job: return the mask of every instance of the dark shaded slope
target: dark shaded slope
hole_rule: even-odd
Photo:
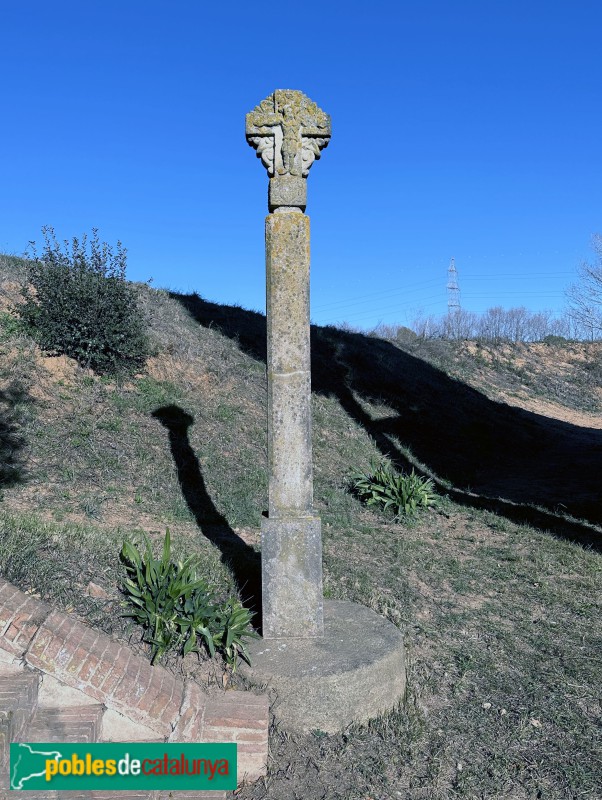
[[[486,396],[389,342],[364,335],[313,326],[312,331],[312,391],[336,397],[347,414],[362,425],[383,452],[401,466],[407,465],[397,441],[443,480],[450,482],[458,491],[451,492],[455,500],[490,509],[594,545],[597,535],[591,528],[560,519],[556,514],[565,512],[594,524],[602,523],[601,483],[602,461],[602,431],[579,427],[490,400]],[[206,302],[196,295],[172,294],[200,324],[211,327],[238,341],[241,347],[254,358],[265,361],[266,336],[265,317],[256,312]],[[384,419],[373,419],[366,402],[389,406],[391,414]],[[541,506],[549,512],[537,512],[531,506]]]

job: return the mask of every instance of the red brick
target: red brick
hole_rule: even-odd
[[[223,695],[224,700],[235,705],[239,705],[250,708],[255,707],[263,710],[269,708],[269,700],[267,694],[255,694],[246,691],[230,690]]]
[[[185,685],[184,692],[184,698],[180,709],[180,713],[170,741],[179,741],[183,742],[188,741],[202,741],[202,735],[205,710],[208,698],[199,685],[193,681],[188,680]]]
[[[226,724],[240,724],[250,727],[264,726],[268,720],[269,712],[268,697],[264,696],[257,701],[248,702],[246,693],[237,691],[231,691],[219,697],[210,698],[207,707],[207,722],[214,720],[233,720]]]
[[[56,742],[92,742],[97,741],[103,712],[102,706],[84,706],[61,709],[38,709],[27,731],[30,741]]]
[[[206,715],[206,724],[212,725],[213,724],[225,727],[233,727],[255,730],[263,730],[267,724],[267,718],[262,719],[234,716],[230,710],[230,715],[221,715],[213,714],[210,718],[208,712]]]
[[[171,685],[171,692],[166,711],[169,709],[172,714],[172,719],[175,719],[179,713],[183,701],[184,693],[184,684],[181,679],[173,677],[168,673]]]
[[[249,743],[243,741],[241,742],[237,742],[237,752],[240,756],[242,754],[246,756],[264,755],[267,754],[268,749],[267,744]]]
[[[101,635],[100,633],[87,627],[84,627],[77,643],[77,650],[83,650],[86,655],[91,652],[95,652],[97,642]],[[80,662],[83,663],[81,656],[80,657]]]
[[[124,690],[128,696],[136,684],[136,681],[140,672],[140,666],[141,660],[131,652],[130,657],[124,667],[118,682],[108,693],[115,697],[123,698]]]
[[[138,676],[140,672],[140,664],[135,660],[131,660],[126,670],[117,686],[111,694],[111,699],[120,703],[126,703],[133,706],[136,706],[135,697]]]
[[[141,708],[143,697],[138,702],[134,702],[133,697],[136,687],[133,682],[137,673],[138,661],[138,656],[133,656],[134,662],[130,667],[127,676],[122,675],[122,682],[112,694],[107,695],[106,703],[108,707],[113,708],[133,719],[149,726],[164,738],[172,733],[172,724],[179,710],[180,703],[174,704],[174,678],[162,668],[158,667],[153,669],[160,670],[159,675],[151,679],[153,696],[152,705],[154,712]],[[141,670],[147,665],[143,660]]]
[[[50,642],[55,640],[55,636],[52,631],[48,630],[47,628],[41,627],[34,638],[30,647],[28,655],[33,655],[36,657],[43,653],[45,649]]]
[[[56,672],[55,659],[65,643],[61,634],[61,629],[65,622],[64,615],[59,615],[54,612],[52,612],[38,631],[31,644],[26,654],[26,660],[34,666],[42,668],[52,673]]]
[[[153,669],[150,665],[143,661],[139,674],[137,678],[135,687],[133,687],[133,692],[131,700],[137,707],[142,698],[149,689],[152,683]]]
[[[111,699],[120,704],[125,704],[132,707],[140,708],[140,704],[142,699],[152,683],[153,674],[152,667],[140,657],[134,657],[130,662],[120,681],[111,694]]]
[[[142,717],[151,716],[150,709],[152,708],[160,694],[160,690],[156,687],[151,686],[146,692],[145,695],[138,700],[135,705],[135,709]]]
[[[0,711],[5,718],[5,722],[8,726],[7,730],[10,734],[10,739],[5,742],[8,748],[8,741],[19,741],[23,735],[35,709],[40,676],[32,671],[24,671],[0,677]],[[0,745],[0,770],[2,766],[2,749]]]
[[[4,638],[0,638],[0,650],[1,650],[19,658],[23,657],[25,648],[19,644],[14,644],[10,641]]]
[[[0,594],[0,631],[2,620],[6,624],[12,616],[22,610],[25,606],[29,606],[28,612],[38,615],[44,616],[49,613],[50,607],[42,601],[27,594],[21,591],[11,584],[5,583]]]
[[[29,643],[28,662],[80,689],[133,719],[149,725],[174,740],[199,740],[201,730],[206,741],[209,733],[214,741],[238,741],[240,762],[247,774],[259,775],[264,772],[267,755],[268,697],[238,692],[229,692],[219,697],[207,698],[198,685],[191,682],[186,686],[161,667],[151,667],[145,660],[103,634],[93,631],[73,617],[50,609],[0,579],[0,620],[9,636],[4,641],[11,646]],[[180,792],[177,800],[186,800],[188,796],[205,800],[214,797],[224,798],[223,792]],[[78,737],[95,736],[93,721],[80,720]],[[125,793],[108,793],[106,800],[128,800]],[[86,793],[87,800],[104,800],[103,793]],[[150,800],[150,793],[140,793],[146,800]],[[206,703],[206,718],[203,726],[203,710]]]
[[[18,613],[25,605],[28,599],[27,595],[14,587],[6,590],[6,594],[2,599],[2,604],[0,607],[0,634],[4,631],[16,613]]]
[[[174,680],[172,688],[172,692],[169,701],[160,717],[166,724],[170,726],[170,731],[176,723],[178,718],[182,702],[183,694],[183,683],[180,681]]]
[[[65,667],[65,671],[75,676],[79,677],[81,669],[87,658],[88,652],[81,644],[73,652],[70,660]]]
[[[161,666],[152,666],[151,669],[151,689],[156,689],[154,690],[160,691],[162,686],[165,672]]]
[[[70,639],[76,626],[81,624],[71,615],[67,613],[55,610],[53,610],[46,621],[44,626],[52,630],[57,634],[60,630],[60,637],[64,640]]]
[[[177,722],[170,740],[176,742],[194,742],[203,740],[203,715],[204,709],[200,709],[196,710],[191,708],[186,710],[179,718]]]
[[[216,726],[209,726],[205,725],[203,729],[203,740],[209,742],[238,742],[267,743],[268,739],[267,732],[253,731],[236,727]]]
[[[89,658],[91,663],[88,665],[84,664],[80,673],[80,680],[91,683],[93,678],[98,674],[103,675],[101,680],[105,680],[108,665],[112,663],[112,659],[106,656],[107,653],[112,654],[116,643],[111,640],[107,635],[100,633],[90,653]],[[96,664],[93,668],[91,664]]]
[[[23,670],[14,674],[4,676],[0,676],[0,708],[4,710],[18,708],[34,708],[39,684],[39,673],[27,670]]]
[[[84,625],[77,620],[65,615],[66,618],[61,625],[60,629],[57,633],[62,640],[62,646],[55,657],[58,667],[66,673],[69,664],[72,660],[86,629]]]
[[[97,686],[109,696],[116,687],[126,670],[129,662],[134,655],[125,647],[123,647],[114,641],[115,651],[111,652],[113,648],[107,648],[101,667],[91,679],[91,684]]]
[[[237,776],[239,781],[245,779],[249,781],[256,780],[267,773],[267,765],[268,749],[267,745],[260,749],[248,750],[250,746],[238,743],[237,746]]]
[[[154,716],[162,716],[172,699],[175,681],[174,677],[168,673],[161,667],[156,667],[157,670],[161,670],[161,686],[156,698],[149,710],[149,715]],[[178,705],[179,712],[179,704]]]
[[[19,623],[23,621],[23,617],[27,620],[27,615],[17,615],[15,619],[10,623],[8,627],[5,631],[3,635],[3,639],[8,641],[12,643],[17,637],[21,629]]]
[[[100,662],[99,658],[91,652],[81,666],[78,676],[80,681],[84,682],[88,682],[98,666]]]
[[[14,617],[8,628],[4,634],[4,638],[9,640],[15,644],[20,635],[26,648],[41,624],[41,620],[34,619],[26,606],[22,611],[17,613]]]
[[[13,590],[5,588],[5,596],[0,602],[0,633],[3,649],[21,657],[25,652],[50,610],[49,606],[11,587]]]

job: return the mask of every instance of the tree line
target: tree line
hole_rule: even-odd
[[[443,315],[417,315],[409,328],[402,326],[381,324],[374,329],[373,333],[384,338],[397,339],[404,338],[411,330],[417,336],[425,339],[478,340],[489,342],[533,342],[558,339],[595,341],[602,339],[602,235],[593,236],[592,244],[596,259],[592,262],[585,262],[578,268],[578,280],[567,289],[567,309],[559,315],[549,311],[532,312],[523,306],[506,309],[500,306],[494,306],[479,314],[460,308],[454,309]]]

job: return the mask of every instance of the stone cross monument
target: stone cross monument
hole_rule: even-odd
[[[313,511],[309,288],[310,250],[309,218],[304,214],[307,194],[306,180],[310,167],[331,138],[330,118],[300,91],[277,90],[246,115],[246,136],[267,169],[269,177],[268,208],[265,229],[266,255],[269,497],[268,516],[262,523],[261,536],[262,560],[263,639],[319,637],[323,634],[322,553],[320,520]]]
[[[321,524],[313,509],[311,436],[310,330],[309,319],[309,218],[305,215],[306,181],[310,167],[330,140],[330,118],[299,91],[277,90],[246,116],[246,137],[269,172],[268,214],[266,221],[268,428],[269,486],[268,516],[262,523],[263,638],[248,643],[252,666],[240,668],[254,684],[270,685],[277,692],[276,717],[287,729],[305,732],[317,729],[334,733],[354,721],[363,722],[396,705],[405,692],[405,658],[402,634],[394,625],[363,606],[340,600],[323,600]]]

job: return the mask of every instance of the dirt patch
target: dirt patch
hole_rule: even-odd
[[[21,295],[21,284],[15,281],[5,280],[0,283],[0,312],[12,312],[14,306],[23,301]]]
[[[159,355],[148,358],[145,374],[159,381],[170,381],[184,384],[189,387],[193,387],[202,391],[209,391],[217,379],[206,371],[200,359],[185,359],[163,355]]]
[[[602,380],[599,365],[602,361],[602,344],[598,342],[574,342],[556,345],[547,345],[543,343],[490,344],[474,342],[455,343],[454,370],[457,376],[492,399],[501,399],[513,405],[531,410],[532,400],[550,401],[551,407],[546,414],[562,420],[562,409],[572,408],[586,412],[584,421],[587,426],[587,413],[602,410]]]
[[[543,416],[581,427],[600,430],[602,426],[602,414],[583,411],[572,409],[542,398],[530,396],[525,392],[520,392],[517,396],[504,391],[498,391],[498,398],[511,406],[524,409]],[[602,389],[596,389],[595,394],[601,404],[602,402]]]

